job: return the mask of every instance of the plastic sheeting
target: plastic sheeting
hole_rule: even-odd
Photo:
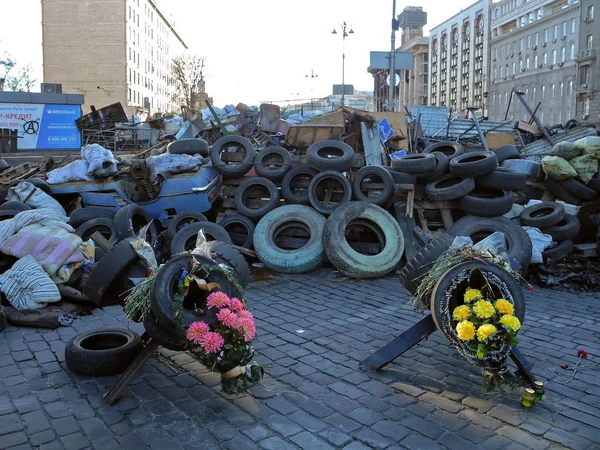
[[[55,169],[47,173],[47,184],[57,184],[80,181],[93,181],[93,177],[87,174],[88,168],[88,163],[84,160],[76,160],[60,168]]]
[[[543,259],[542,254],[545,249],[552,246],[552,237],[541,232],[538,228],[532,227],[523,226],[522,228],[527,232],[532,243],[532,254],[531,263],[543,263]]]
[[[113,155],[111,151],[97,144],[91,144],[82,147],[81,152],[82,159],[84,159],[88,164],[87,174],[96,177],[105,177],[113,175],[118,171],[117,165],[118,161]]]
[[[194,170],[199,166],[208,163],[208,159],[204,158],[200,155],[196,155],[192,156],[183,154],[179,154],[163,153],[165,154],[150,157],[146,159],[146,164],[148,168],[151,179],[156,179],[159,175],[166,179],[175,174]]]

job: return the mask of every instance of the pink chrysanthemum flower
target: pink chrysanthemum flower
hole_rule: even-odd
[[[255,336],[256,332],[256,328],[254,322],[252,318],[239,318],[236,324],[236,329],[240,331],[244,336],[245,342],[249,342],[253,340]]]
[[[238,319],[235,313],[233,313],[230,309],[226,308],[222,308],[217,314],[217,318],[224,326],[232,328],[234,327]]]
[[[232,311],[237,312],[242,310],[243,308],[244,310],[244,304],[239,299],[234,297],[230,299],[230,305],[229,307]]]
[[[228,307],[230,303],[230,299],[225,293],[220,291],[217,291],[210,294],[207,298],[207,304],[208,308],[223,308]]]
[[[244,318],[248,318],[253,320],[253,316],[251,312],[245,309],[243,309],[237,312],[237,314],[238,318],[242,319]]]
[[[209,331],[203,335],[202,342],[202,346],[204,350],[208,353],[216,353],[220,351],[224,344],[224,340],[220,334],[213,332]]]
[[[188,340],[197,345],[201,344],[203,336],[210,330],[209,325],[203,322],[195,322],[190,325],[186,331],[186,336]]]

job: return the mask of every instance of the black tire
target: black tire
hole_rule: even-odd
[[[32,207],[24,203],[17,201],[8,201],[0,205],[0,210],[4,211],[6,210],[22,212],[23,211],[27,211],[32,209]]]
[[[466,216],[456,221],[447,233],[453,236],[468,236],[476,243],[495,232],[502,232],[505,237],[507,248],[507,252],[511,266],[514,270],[518,270],[522,271],[526,270],[531,260],[532,250],[532,243],[528,235],[523,228],[516,223],[504,217],[486,218],[470,216]]]
[[[395,184],[416,184],[418,178],[413,174],[409,174],[397,171],[392,168],[388,166],[382,166],[391,174]]]
[[[104,376],[113,375],[124,372],[142,350],[143,346],[140,336],[130,330],[109,328],[84,332],[73,337],[67,344],[65,348],[65,361],[68,368],[72,371],[85,376]]]
[[[521,159],[521,156],[517,148],[513,145],[506,145],[492,150],[496,155],[499,164],[500,162],[510,159]]]
[[[497,167],[496,169],[488,174],[481,176],[475,178],[475,182],[478,187],[516,191],[520,191],[526,189],[527,183],[527,174],[523,172],[519,172],[514,170],[501,167]]]
[[[220,241],[213,241],[208,243],[208,248],[214,261],[218,264],[222,264],[223,263],[231,267],[236,278],[244,290],[249,283],[251,275],[249,266],[244,257],[239,251],[234,248],[232,244]]]
[[[509,159],[501,162],[501,167],[514,170],[519,172],[523,172],[527,173],[528,178],[534,181],[542,181],[544,178],[544,173],[541,164],[538,162],[528,160],[520,159]]]
[[[545,185],[548,190],[554,195],[556,199],[559,199],[569,204],[579,206],[583,204],[582,200],[575,196],[569,193],[559,182],[554,180],[550,178],[546,178]]]
[[[460,208],[465,212],[474,216],[487,217],[493,217],[502,216],[507,213],[512,209],[514,199],[512,191],[508,191],[493,189],[481,188],[477,188],[462,198],[460,202]]]
[[[391,198],[394,193],[394,180],[391,174],[381,166],[367,166],[360,169],[356,174],[352,182],[352,186],[354,198],[358,201],[363,201],[381,206],[385,204]],[[365,193],[362,189],[362,184],[365,180],[369,180],[371,183],[382,184],[382,189],[375,192],[378,194],[373,197],[369,196],[369,192]]]
[[[306,273],[318,267],[324,259],[324,252],[322,239],[325,222],[325,218],[312,208],[302,205],[286,205],[269,213],[257,224],[254,235],[254,246],[258,259],[268,268],[279,273]],[[305,244],[301,243],[299,248],[291,248],[280,247],[278,240],[280,233],[294,228],[301,229],[307,240]]]
[[[450,160],[460,155],[464,154],[464,149],[462,145],[456,142],[448,141],[444,141],[429,145],[424,149],[423,153],[430,153],[439,152],[445,154],[448,158]]]
[[[565,124],[565,130],[569,130],[579,126],[579,125],[578,121],[574,119],[569,119]]]
[[[93,219],[105,218],[110,219],[114,219],[116,212],[116,210],[106,208],[94,207],[85,207],[80,209],[73,211],[69,219],[69,223],[72,227],[77,228],[81,225]]]
[[[199,138],[188,138],[186,139],[181,139],[171,142],[167,146],[167,152],[173,154],[179,154],[194,155],[199,154],[204,157],[209,157],[209,146],[208,142],[203,139]]]
[[[310,182],[318,172],[307,166],[299,166],[293,168],[287,172],[281,183],[281,192],[286,202],[293,204],[309,205],[308,190]]]
[[[236,208],[239,213],[252,219],[259,219],[272,210],[279,206],[280,202],[280,195],[276,186],[272,181],[265,178],[257,177],[250,177],[239,185],[235,192],[234,200]],[[267,190],[269,199],[267,203],[256,208],[253,207],[248,204],[248,198],[251,193],[260,189]]]
[[[176,215],[169,221],[168,228],[168,235],[172,238],[182,229],[186,226],[193,223],[202,222],[209,222],[209,220],[201,213],[194,211],[185,211]]]
[[[219,225],[211,222],[198,222],[189,225],[180,230],[173,238],[171,242],[171,254],[174,255],[193,250],[196,245],[197,236],[199,231],[203,230],[207,241],[220,241],[232,244],[231,238],[225,229]]]
[[[175,299],[177,280],[182,275],[182,270],[191,271],[194,258],[198,263],[210,266],[217,264],[211,259],[191,254],[181,254],[175,256],[162,266],[157,275],[150,294],[151,307],[158,324],[164,327],[174,327],[175,321],[173,307]],[[216,308],[208,309],[206,305],[206,299],[208,292],[200,290],[194,283],[190,283],[190,288],[185,298],[183,307],[179,313],[183,328],[187,329],[191,323],[198,321],[205,322],[210,325],[216,321]],[[221,287],[220,291],[225,292],[228,296],[240,297],[243,293],[235,292],[226,277],[216,272],[210,272],[203,278],[209,283],[216,283]],[[198,310],[203,310],[203,314],[196,314]]]
[[[280,181],[291,168],[292,160],[292,156],[285,148],[277,146],[273,146],[271,147],[267,147],[262,150],[256,155],[254,167],[258,176],[274,181]]]
[[[37,188],[41,190],[45,193],[49,195],[51,195],[51,188],[49,184],[44,181],[38,178],[32,178],[24,180],[32,184]]]
[[[21,212],[23,212],[24,211],[12,210],[4,210],[0,209],[0,221],[4,220],[11,219]]]
[[[595,200],[595,201],[587,203],[580,208],[578,214],[578,219],[581,225],[581,232],[576,242],[585,243],[595,242],[596,238],[596,230],[600,228],[600,200]]]
[[[591,189],[592,189],[598,193],[600,193],[600,178],[597,174],[588,184],[587,186]]]
[[[404,237],[397,221],[386,211],[380,207],[364,202],[353,202],[340,206],[326,221],[323,233],[323,245],[327,258],[335,268],[349,277],[361,279],[381,277],[394,270],[401,258],[404,251]],[[371,230],[377,236],[382,248],[378,254],[372,255],[366,255],[358,252],[351,246],[346,237],[347,228],[354,223],[359,224]]]
[[[577,216],[567,214],[564,220],[555,225],[541,230],[545,234],[552,236],[554,241],[559,241],[572,240],[577,237],[581,228],[580,222]]]
[[[432,294],[431,313],[437,328],[448,338],[443,329],[442,325],[444,316],[446,311],[442,304],[441,300],[449,290],[462,288],[461,284],[457,286],[454,285],[456,277],[465,271],[470,271],[474,269],[480,269],[484,275],[488,274],[493,276],[501,281],[505,285],[508,292],[497,292],[496,294],[505,297],[512,296],[514,303],[514,314],[523,324],[525,317],[526,304],[522,289],[519,283],[512,275],[502,268],[496,265],[478,261],[468,261],[455,266],[442,275],[435,287]],[[452,309],[463,303],[462,295],[453,294],[451,302],[445,307]]]
[[[246,138],[238,135],[228,135],[217,140],[210,151],[210,157],[214,168],[226,177],[240,177],[247,173],[252,167],[255,155],[255,149],[251,142]],[[222,153],[227,149],[235,147],[244,151],[244,157],[242,162],[224,162],[221,158]]]
[[[496,154],[490,151],[477,151],[460,155],[450,161],[449,165],[450,173],[456,176],[465,177],[472,177],[484,175],[491,172],[496,169],[498,162]]]
[[[224,217],[218,224],[226,230],[230,237],[233,244],[244,248],[251,249],[253,246],[253,239],[255,227],[254,223],[248,218],[240,214],[233,214]]]
[[[117,235],[117,239],[122,240],[131,237],[136,237],[140,230],[148,224],[151,224],[147,231],[146,238],[147,242],[154,248],[156,248],[158,241],[158,231],[149,214],[140,206],[136,204],[130,204],[119,209],[114,216],[114,222]]]
[[[460,178],[453,175],[449,174],[434,182],[427,185],[425,189],[428,199],[435,201],[454,200],[464,196],[471,192],[475,187],[475,183],[473,178]]]
[[[131,239],[126,239],[119,242],[94,265],[86,284],[83,293],[98,305],[100,305],[105,295],[111,287],[127,269],[139,260],[139,256],[130,245]]]
[[[539,228],[539,229],[551,227],[559,223],[565,219],[566,215],[563,204],[556,202],[543,202],[524,209],[520,214],[521,225]]]
[[[595,199],[597,195],[596,191],[588,187],[581,182],[573,178],[561,181],[558,183],[570,194],[578,198],[583,201],[590,201]]]
[[[438,180],[442,177],[447,174],[449,165],[449,161],[448,157],[444,154],[440,152],[432,152],[431,154],[435,156],[436,160],[437,160],[435,169],[427,174],[421,175],[417,175],[417,179],[419,183],[424,184],[428,184],[434,182]]]
[[[323,214],[331,214],[337,208],[343,204],[350,202],[352,198],[352,184],[342,173],[331,170],[327,170],[316,175],[311,181],[308,192],[310,205],[316,210]],[[342,192],[335,193],[338,197],[336,202],[332,203],[331,200],[325,205],[324,200],[326,184],[336,183],[335,189]]]
[[[354,150],[346,143],[337,141],[327,140],[312,144],[308,148],[306,152],[307,161],[308,165],[323,171],[331,170],[341,172],[348,171],[352,166],[355,154]]]
[[[437,160],[434,155],[429,153],[427,154],[410,154],[397,159],[391,159],[391,165],[393,169],[405,173],[421,175],[434,171],[437,163]]]
[[[151,338],[160,345],[165,348],[174,351],[184,351],[187,347],[187,343],[183,333],[179,334],[178,333],[175,328],[175,324],[166,325],[159,324],[155,316],[152,311],[149,311],[144,319],[143,324],[146,331]]]
[[[542,253],[542,258],[545,263],[550,263],[561,260],[569,256],[574,250],[574,244],[572,240],[566,240],[559,243],[556,247],[545,250]]]
[[[415,294],[420,284],[421,280],[427,273],[435,263],[440,256],[447,251],[454,241],[454,237],[448,234],[444,234],[437,238],[432,240],[423,247],[414,257],[407,261],[406,265],[401,270],[399,277],[401,283],[411,294]]]
[[[513,192],[515,198],[514,202],[517,204],[524,205],[528,204],[530,200],[534,199],[537,200],[541,200],[543,196],[544,192],[543,190],[537,187],[530,186],[526,186],[525,188],[518,191]]]
[[[98,219],[93,219],[79,226],[75,232],[84,242],[91,238],[92,234],[98,232],[113,246],[118,242],[117,235],[113,219],[100,218]],[[105,253],[99,246],[95,246],[95,260],[98,261],[104,257]]]

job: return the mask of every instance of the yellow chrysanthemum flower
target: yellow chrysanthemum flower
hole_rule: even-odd
[[[495,303],[495,307],[498,312],[502,314],[513,315],[514,313],[514,308],[512,304],[508,301],[504,299],[498,299]]]
[[[465,305],[461,305],[461,306],[456,307],[453,312],[453,316],[454,320],[458,321],[462,321],[468,319],[471,315],[471,311],[469,307]]]
[[[479,300],[483,298],[481,291],[477,289],[467,289],[464,295],[464,302],[466,303],[470,303],[476,300]]]
[[[494,307],[490,301],[484,300],[478,300],[473,307],[474,312],[479,318],[484,319],[490,318],[494,315],[495,311]]]
[[[521,325],[521,324],[518,318],[512,315],[506,314],[501,317],[500,322],[503,325],[507,327],[516,332],[520,329]]]
[[[483,342],[492,336],[497,332],[497,330],[495,326],[490,324],[484,324],[479,327],[477,331],[477,338],[479,342]]]
[[[475,327],[473,323],[467,320],[465,320],[458,323],[456,329],[459,339],[467,341],[472,340],[475,336]]]

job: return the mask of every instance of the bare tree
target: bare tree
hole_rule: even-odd
[[[3,91],[5,86],[8,75],[14,67],[16,63],[7,53],[0,56],[0,91]]]
[[[181,57],[175,58],[172,62],[172,75],[175,86],[175,90],[173,96],[173,102],[184,107],[190,112],[200,110],[204,106],[204,101],[207,97],[205,91],[204,71],[205,63],[204,58],[194,55],[186,55]]]
[[[37,80],[32,76],[32,71],[31,66],[26,66],[19,71],[16,76],[11,76],[6,78],[5,85],[7,91],[26,92],[30,92]]]

